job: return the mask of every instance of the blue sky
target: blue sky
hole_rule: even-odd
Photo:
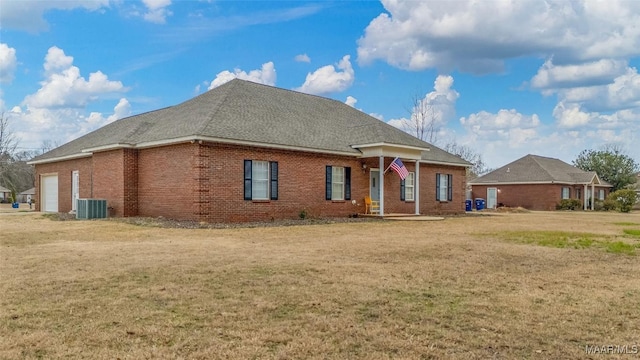
[[[477,151],[489,167],[498,167],[527,154],[548,156],[571,162],[582,151],[616,143],[640,163],[640,2],[636,1],[416,1],[258,1],[84,0],[62,1],[0,0],[0,105],[23,149],[38,149],[46,141],[62,144],[117,119],[180,103],[236,77],[336,99],[400,128],[406,127],[416,100],[429,105],[438,130],[434,143],[442,147],[453,141]]]

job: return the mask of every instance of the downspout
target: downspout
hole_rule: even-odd
[[[380,211],[379,215],[380,217],[384,216],[384,176],[383,172],[385,168],[384,163],[384,156],[379,156],[379,180],[380,194],[379,199]]]
[[[415,215],[419,215],[420,214],[419,193],[419,169],[420,163],[419,165],[419,160],[415,160],[415,168],[414,189],[415,210]]]

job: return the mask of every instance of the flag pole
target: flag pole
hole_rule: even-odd
[[[395,157],[393,161],[390,164],[385,170],[383,173],[384,176],[386,173],[394,162],[399,158],[397,157]]]

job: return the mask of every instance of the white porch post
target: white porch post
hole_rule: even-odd
[[[592,183],[591,186],[591,210],[594,210],[595,196],[595,183]]]
[[[385,169],[384,164],[384,156],[379,156],[379,185],[380,189],[379,202],[380,210],[379,214],[380,216],[384,216],[384,173],[383,173]]]
[[[419,193],[419,160],[415,160],[415,168],[414,189],[415,210],[415,215],[419,215],[420,214]]]
[[[583,210],[587,210],[587,184],[584,185],[583,200]]]

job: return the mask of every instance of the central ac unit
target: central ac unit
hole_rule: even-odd
[[[107,201],[104,199],[77,199],[77,206],[76,219],[86,219],[107,218]]]

